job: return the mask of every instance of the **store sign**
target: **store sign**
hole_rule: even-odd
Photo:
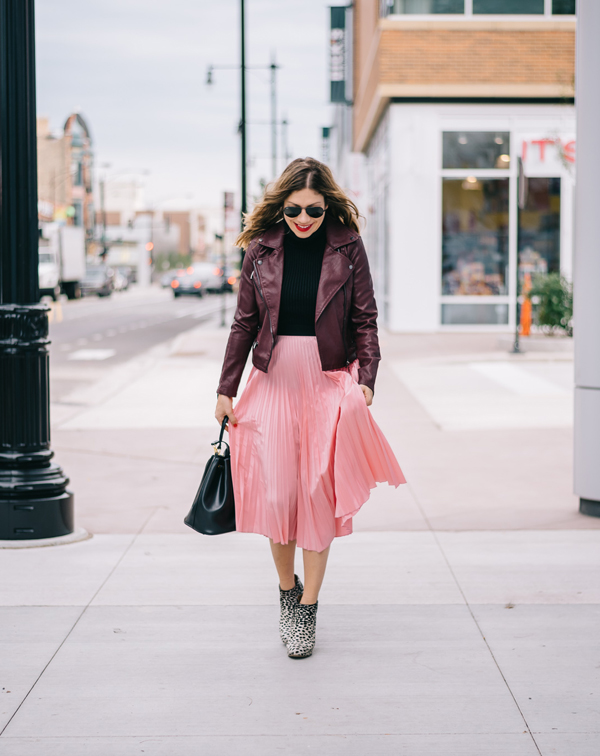
[[[576,145],[575,136],[571,134],[551,135],[522,135],[520,145],[520,156],[522,160],[525,175],[558,175],[566,169],[571,171],[574,166],[576,157]]]
[[[331,28],[330,35],[330,101],[333,103],[346,103],[346,97],[346,7],[330,7]]]

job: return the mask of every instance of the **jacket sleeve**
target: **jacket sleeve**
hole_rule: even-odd
[[[350,314],[351,329],[356,343],[357,357],[359,361],[358,382],[368,386],[373,392],[379,363],[381,357],[378,338],[377,321],[377,309],[367,255],[361,238],[359,237],[353,257],[354,270],[352,299]]]
[[[252,272],[252,244],[244,256],[240,279],[236,309],[225,353],[220,380],[217,393],[231,397],[235,397],[251,347],[258,333],[259,317],[259,312],[256,300],[254,285],[250,277]]]

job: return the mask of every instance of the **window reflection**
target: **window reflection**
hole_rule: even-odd
[[[473,14],[544,14],[544,0],[473,0]]]
[[[523,273],[551,273],[560,271],[560,202],[561,182],[560,178],[529,178],[526,203],[524,209],[519,211],[518,228],[519,275],[522,279]]]
[[[443,132],[443,168],[450,169],[508,169],[510,165],[510,134],[506,132]]]
[[[442,291],[443,295],[502,295],[507,293],[508,243],[508,212],[509,184],[508,179],[485,179],[469,177],[465,179],[443,179]]]

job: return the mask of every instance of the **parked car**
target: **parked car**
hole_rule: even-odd
[[[216,293],[223,291],[223,287],[225,279],[223,269],[216,264],[206,262],[208,263],[197,263],[193,266],[195,271],[201,278],[203,285],[203,287],[207,292]]]
[[[241,273],[239,269],[232,268],[231,266],[226,266],[224,270],[224,277],[222,291],[230,292],[238,290],[239,284],[239,280]]]
[[[179,275],[171,281],[171,287],[175,298],[184,295],[195,295],[199,297],[203,296],[206,290],[205,282],[207,281],[205,274],[203,279],[203,271],[195,266],[190,266],[183,275]]]
[[[113,287],[115,291],[123,291],[129,288],[129,282],[126,276],[117,268],[114,272],[114,276]]]
[[[108,296],[112,293],[114,286],[114,274],[112,269],[102,265],[87,266],[84,277],[81,282],[81,290],[83,295],[95,294],[100,297]]]
[[[171,287],[171,284],[173,280],[186,274],[186,269],[184,268],[174,270],[170,270],[163,274],[160,280],[160,283],[163,288]]]
[[[135,282],[134,268],[127,266],[117,266],[115,269],[115,276],[118,274],[125,279],[125,283],[123,287],[124,291],[128,289],[131,283]]]

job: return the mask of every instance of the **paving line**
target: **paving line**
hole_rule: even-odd
[[[476,627],[512,699],[521,717],[535,747],[539,755],[543,756],[528,722],[490,646],[476,618],[465,593],[462,588],[439,539],[436,532],[431,523],[412,486],[407,482],[407,486],[425,521],[429,530],[433,537],[460,593]]]

